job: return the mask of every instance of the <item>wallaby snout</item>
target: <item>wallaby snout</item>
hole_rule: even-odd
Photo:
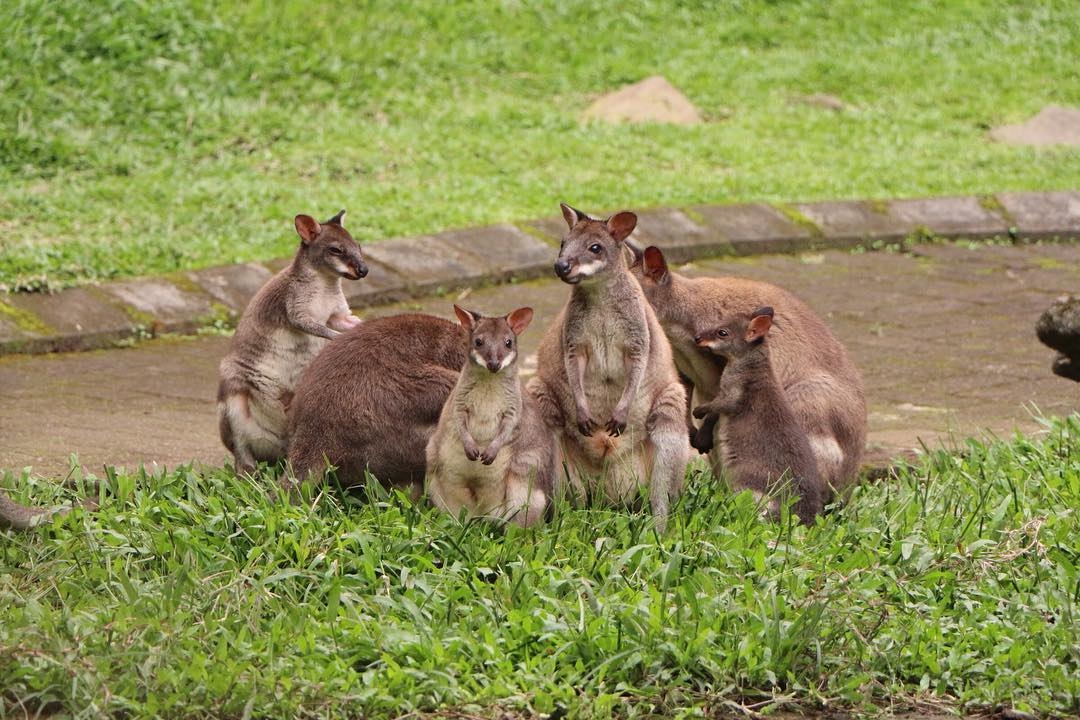
[[[568,276],[572,268],[572,263],[568,260],[559,259],[554,265],[554,270],[557,276],[564,281],[568,281]]]

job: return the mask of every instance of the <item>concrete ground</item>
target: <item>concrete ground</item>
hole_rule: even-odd
[[[1034,333],[1034,321],[1058,294],[1080,290],[1080,257],[1074,244],[1010,245],[947,243],[918,245],[911,254],[830,251],[799,256],[771,255],[735,260],[708,260],[679,269],[689,274],[732,274],[770,281],[793,290],[821,314],[852,353],[865,378],[870,411],[868,462],[880,463],[923,447],[954,447],[969,438],[1040,432],[1039,416],[1065,415],[1080,409],[1080,386],[1050,373],[1052,351],[1040,345]],[[133,468],[142,463],[171,467],[189,461],[218,466],[228,457],[217,436],[215,402],[217,363],[227,350],[229,338],[217,336],[146,341],[129,348],[54,355],[0,357],[0,470],[63,477],[73,454],[90,473],[101,474],[104,464]],[[416,302],[364,310],[365,318],[415,309],[452,317],[451,302],[492,314],[529,304],[537,311],[534,323],[521,339],[524,352],[533,353],[541,333],[568,295],[568,288],[555,280],[501,286]]]

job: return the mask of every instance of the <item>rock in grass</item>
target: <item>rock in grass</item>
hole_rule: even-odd
[[[629,122],[633,123],[648,122],[679,124],[700,124],[702,120],[695,106],[663,76],[652,76],[603,96],[594,102],[583,114],[583,120],[600,120],[610,122]]]
[[[1040,317],[1036,324],[1036,332],[1040,341],[1058,352],[1052,364],[1052,371],[1060,376],[1080,382],[1080,297],[1072,296],[1061,296]]]
[[[990,137],[995,140],[1011,144],[1041,146],[1050,145],[1061,145],[1080,146],[1080,109],[1055,105],[1047,105],[1037,114],[1023,123],[1002,126],[991,130]]]

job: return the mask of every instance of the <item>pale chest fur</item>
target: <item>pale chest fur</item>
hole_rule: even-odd
[[[644,327],[635,327],[632,319],[609,313],[599,312],[593,314],[583,326],[588,331],[580,333],[576,343],[579,353],[583,352],[586,358],[584,378],[584,389],[592,411],[602,417],[608,417],[622,393],[627,380],[627,360],[628,346],[627,339],[632,333],[639,336],[645,332]]]
[[[257,382],[260,386],[265,383],[268,389],[291,392],[296,386],[303,371],[310,362],[325,346],[328,340],[289,328],[279,328],[274,330],[266,351],[256,364],[256,372],[263,382]]]
[[[444,407],[437,434],[437,453],[447,475],[466,483],[473,481],[482,484],[499,480],[506,474],[512,449],[511,445],[504,446],[492,464],[485,466],[479,461],[470,460],[465,456],[462,438],[455,429],[454,414],[465,408],[465,425],[480,450],[485,449],[496,435],[503,415],[515,411],[519,419],[521,414],[521,395],[500,378],[493,375],[488,381],[481,381],[469,386],[457,387]]]

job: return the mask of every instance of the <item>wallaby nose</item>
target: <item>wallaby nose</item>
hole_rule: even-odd
[[[700,334],[696,334],[693,338],[693,342],[697,345],[700,345],[703,339],[703,338]]]
[[[363,261],[359,261],[354,268],[358,278],[364,278],[368,273],[368,266]]]
[[[499,370],[501,363],[498,361],[491,360],[486,363],[486,367],[488,368],[490,372],[495,373]]]
[[[571,267],[570,261],[566,260],[558,260],[554,266],[555,273],[561,278],[565,278],[570,271]]]

